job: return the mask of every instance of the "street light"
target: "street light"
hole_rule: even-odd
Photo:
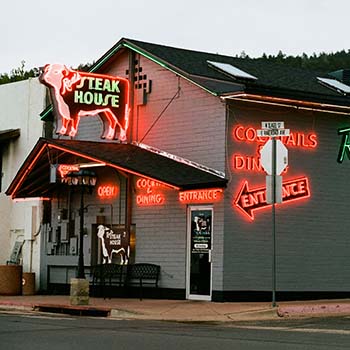
[[[67,174],[67,180],[68,185],[73,186],[80,187],[81,193],[81,197],[79,213],[80,217],[79,243],[79,254],[78,263],[77,278],[81,279],[85,279],[84,264],[83,242],[84,236],[84,192],[86,191],[91,194],[93,188],[96,184],[97,179],[96,175],[93,171],[82,169],[76,172],[71,172]]]

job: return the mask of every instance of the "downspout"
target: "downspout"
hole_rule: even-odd
[[[130,103],[129,126],[129,130],[127,138],[128,143],[132,143],[133,139],[134,132],[133,128],[134,124],[134,105],[135,107],[134,98],[134,91],[135,85],[134,87],[135,67],[135,52],[129,49],[129,74],[130,90],[129,88],[130,94],[129,99]],[[129,245],[130,243],[131,226],[132,216],[132,194],[133,196],[132,190],[133,174],[128,174],[126,181],[126,215],[125,219],[126,229],[129,239]]]

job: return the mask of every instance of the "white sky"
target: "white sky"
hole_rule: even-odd
[[[74,67],[81,63],[90,63],[97,59],[123,37],[172,46],[231,55],[240,54],[243,50],[252,57],[262,56],[262,53],[277,54],[280,49],[287,54],[295,55],[346,50],[350,49],[350,0],[172,0],[96,0],[7,0],[2,3],[0,19],[0,73],[7,73],[20,66],[23,59],[26,63],[25,69],[42,66],[47,63],[61,62]]]

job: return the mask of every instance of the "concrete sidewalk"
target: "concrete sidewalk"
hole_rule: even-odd
[[[271,303],[263,302],[227,302],[223,303],[185,300],[126,299],[122,298],[115,299],[91,298],[88,306],[71,306],[69,296],[57,296],[35,295],[33,296],[0,296],[0,310],[46,311],[96,316],[108,316],[114,318],[127,319],[159,320],[189,322],[227,322],[247,320],[280,319],[287,317],[306,317],[346,315],[350,315],[350,300],[333,300],[290,302],[280,302],[276,308],[271,308]]]

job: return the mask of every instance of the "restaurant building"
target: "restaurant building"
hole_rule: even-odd
[[[41,289],[54,292],[67,285],[76,272],[82,211],[84,218],[84,262],[86,268],[102,262],[132,263],[137,262],[153,263],[161,266],[158,297],[206,300],[270,299],[274,288],[278,298],[310,296],[348,295],[350,290],[350,237],[349,233],[350,221],[346,205],[350,192],[348,184],[350,113],[348,71],[340,71],[324,75],[254,59],[245,59],[170,47],[127,39],[122,39],[92,66],[89,73],[77,72],[59,64],[52,64],[45,67],[41,80],[51,90],[52,102],[40,115],[53,135],[40,138],[6,192],[14,198],[40,197],[44,204],[41,262]],[[272,206],[270,193],[266,188],[266,157],[260,153],[269,139],[259,130],[277,121],[290,131],[276,138],[284,159],[277,164],[280,193],[280,203]],[[82,193],[72,173],[80,171],[95,176],[89,192]],[[108,236],[115,251],[106,249],[104,239]]]

